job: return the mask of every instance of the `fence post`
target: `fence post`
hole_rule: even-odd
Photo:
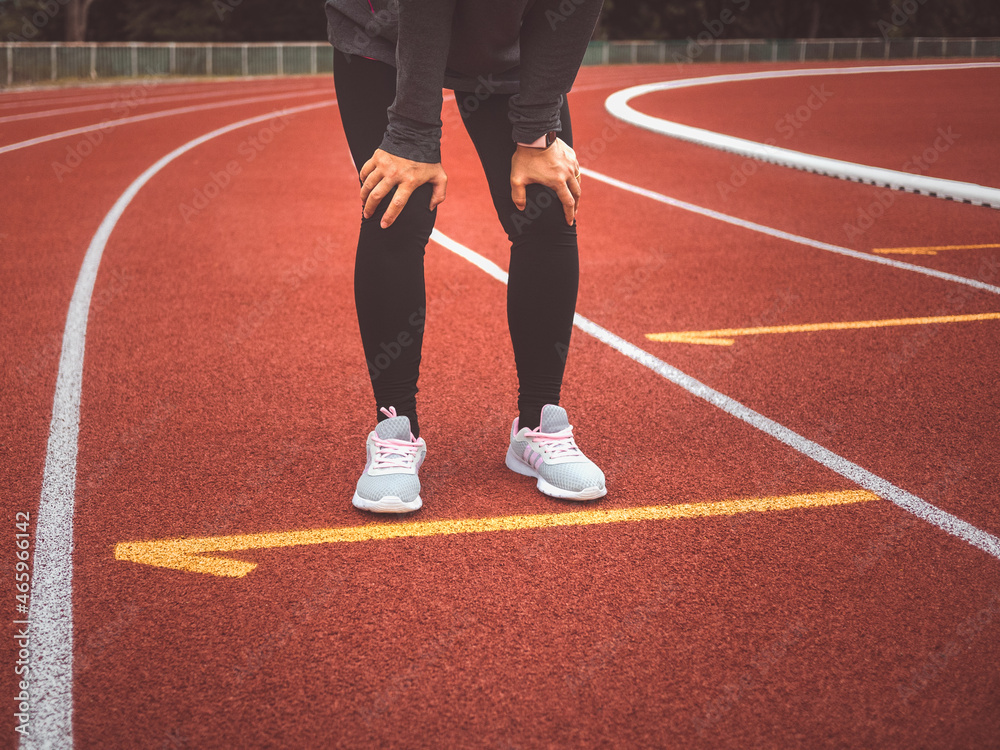
[[[805,58],[807,42],[798,39],[798,43],[800,47],[800,62],[804,62]]]
[[[606,65],[609,64],[610,56],[610,42],[605,42],[605,43],[602,49],[602,64]]]
[[[777,60],[778,45],[775,39],[772,43],[772,62],[776,62]]]
[[[11,87],[13,83],[13,71],[14,67],[13,62],[13,46],[9,43],[6,48],[7,68],[7,81],[6,83],[7,87]]]
[[[245,78],[249,75],[248,66],[248,45],[244,44],[241,51],[242,74]]]
[[[972,38],[971,43],[971,50],[970,55],[971,57],[975,57],[975,51],[977,38]]]
[[[859,38],[857,41],[856,52],[856,59],[859,60],[861,59],[862,47],[862,39]]]
[[[942,57],[946,57],[947,55],[947,47],[948,39],[946,36],[942,41]]]
[[[833,53],[834,51],[834,42],[831,38],[828,45],[828,60],[831,61],[834,59]]]
[[[749,62],[749,49],[750,41],[745,39],[744,44],[744,63]]]
[[[277,76],[283,76],[283,52],[284,46],[282,43],[278,43],[276,47],[277,61]]]
[[[913,42],[912,58],[917,58],[917,55],[919,43],[919,37],[914,37]]]
[[[169,74],[174,75],[176,72],[176,42],[169,42]]]
[[[632,41],[630,44],[630,63],[634,64],[637,63],[637,58],[638,42]]]
[[[666,61],[667,43],[664,41],[659,41],[658,46],[659,50],[658,59],[661,64],[665,63]]]
[[[138,50],[137,43],[133,42],[130,45],[130,52],[132,75],[133,78],[138,77]]]
[[[50,79],[54,82],[57,78],[57,47],[55,43],[50,46]]]
[[[213,48],[211,44],[206,46],[206,76],[213,76],[213,65],[212,52]]]
[[[722,43],[718,40],[713,40],[713,46],[715,50],[715,62],[717,63],[721,61],[721,55]]]
[[[315,42],[311,47],[310,66],[311,74],[316,75],[318,72],[318,65],[317,61],[318,51],[318,46]]]

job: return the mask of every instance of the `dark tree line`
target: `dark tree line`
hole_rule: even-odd
[[[992,0],[607,0],[596,37],[606,39],[683,39],[707,32],[718,38],[768,38],[958,36],[1000,36],[1000,2]],[[0,40],[15,41],[85,40],[90,41],[296,41],[325,39],[325,18],[322,0],[63,0],[0,0]],[[569,9],[573,0],[563,0]]]

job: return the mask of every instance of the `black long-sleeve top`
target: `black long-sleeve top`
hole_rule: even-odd
[[[397,70],[397,96],[388,111],[389,123],[381,148],[394,155],[420,162],[435,163],[440,161],[442,87],[485,94],[511,94],[509,115],[514,141],[530,143],[551,130],[560,130],[559,110],[575,79],[599,15],[603,0],[326,0],[330,44],[348,55],[359,55],[394,65]]]

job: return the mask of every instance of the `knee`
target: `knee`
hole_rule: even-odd
[[[406,235],[422,237],[426,240],[433,230],[437,210],[430,210],[429,206],[433,193],[433,185],[425,184],[416,189],[410,196],[405,206],[393,224],[388,229],[381,229],[380,222],[396,193],[395,188],[386,195],[370,218],[362,218],[362,232],[372,231],[385,233],[386,237]]]
[[[531,237],[543,235],[570,238],[575,242],[576,234],[576,225],[567,225],[563,206],[555,192],[540,185],[528,185],[526,193],[526,205],[523,211],[513,210],[503,222],[504,227],[512,243],[519,244]]]

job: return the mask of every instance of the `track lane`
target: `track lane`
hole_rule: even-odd
[[[300,98],[301,94],[295,91],[243,97],[212,103],[204,103],[178,107],[163,107],[144,114],[128,114],[129,106],[124,107],[123,116],[94,122],[92,116],[77,126],[49,132],[40,136],[22,137],[18,134],[34,132],[26,129],[31,123],[17,123],[5,132],[6,144],[0,146],[0,155],[35,146],[66,139],[83,137],[92,145],[101,141],[108,132],[119,127],[161,118],[171,117],[199,112],[265,103],[275,104]],[[316,96],[325,96],[329,97],[329,93],[323,94],[321,90],[316,90]]]
[[[35,518],[52,402],[52,395],[65,317],[66,304],[75,283],[82,249],[86,247],[98,221],[131,177],[118,172],[133,157],[141,165],[136,172],[148,166],[150,160],[134,151],[158,147],[148,142],[128,143],[114,142],[103,153],[111,165],[96,155],[72,173],[81,183],[68,179],[62,185],[39,169],[39,157],[44,166],[44,150],[6,155],[6,163],[24,184],[14,201],[23,200],[23,210],[13,210],[4,240],[11,253],[5,254],[4,285],[13,289],[20,303],[10,314],[4,337],[5,358],[4,379],[14,397],[3,401],[6,414],[4,444],[10,446],[9,461],[3,462],[3,473],[9,489],[18,499],[18,504]],[[105,266],[110,284],[93,298],[92,313],[108,307],[129,290],[129,269]],[[47,220],[39,211],[61,200],[63,206],[58,221]],[[159,134],[160,143],[177,136],[178,130]],[[191,123],[200,133],[205,123]],[[39,254],[39,244],[48,251]]]
[[[864,717],[875,714],[901,721],[918,706],[944,705],[964,719],[959,738],[973,742],[990,736],[983,701],[961,704],[952,670],[935,670],[904,705],[874,702],[868,687],[875,677],[908,687],[938,643],[956,641],[979,650],[989,631],[970,642],[957,630],[989,600],[992,576],[972,578],[973,563],[955,565],[953,544],[920,525],[905,533],[925,546],[918,557],[910,545],[889,544],[867,567],[859,567],[856,536],[840,542],[846,524],[876,533],[899,526],[899,511],[884,507],[807,520],[816,537],[803,537],[801,524],[761,519],[721,520],[693,530],[643,528],[593,537],[577,531],[524,544],[481,539],[457,550],[443,542],[378,549],[258,553],[272,568],[266,580],[223,599],[209,583],[164,575],[170,584],[151,592],[149,570],[108,563],[107,530],[120,528],[123,519],[93,518],[80,530],[82,566],[115,585],[81,593],[81,620],[95,624],[81,633],[81,736],[110,741],[225,743],[250,734],[256,743],[327,739],[366,743],[383,740],[418,746],[430,735],[452,741],[530,742],[539,739],[596,745],[613,737],[660,743],[684,735],[693,745],[829,738],[896,738]],[[191,241],[178,259],[159,258],[142,291],[168,302],[164,318],[144,304],[140,318],[190,359],[180,363],[135,330],[124,343],[110,318],[89,352],[163,388],[143,388],[95,373],[87,387],[107,414],[131,388],[132,404],[115,415],[122,431],[111,439],[92,418],[95,467],[105,464],[103,488],[88,496],[88,507],[120,510],[121,497],[133,497],[128,477],[150,476],[151,508],[133,508],[155,528],[180,527],[189,515],[212,524],[314,520],[322,514],[301,496],[323,490],[329,458],[310,446],[262,472],[272,487],[214,509],[203,497],[227,474],[246,477],[270,458],[285,426],[322,440],[328,427],[309,414],[347,389],[363,405],[368,394],[364,374],[305,396],[286,370],[322,378],[332,356],[348,370],[360,352],[323,351],[317,363],[298,363],[315,338],[289,340],[288,331],[312,327],[347,281],[346,267],[263,319],[240,349],[254,349],[242,362],[254,376],[220,395],[220,384],[235,379],[218,351],[224,332],[197,308],[207,298],[233,311],[232,275],[242,259],[244,299],[265,300],[304,245],[273,229],[291,225],[309,236],[319,227],[301,227],[301,212],[285,209],[278,220],[248,216],[238,205],[258,205],[273,193],[273,176],[259,184],[241,180],[211,204],[212,227],[190,235],[160,209],[184,193],[153,194],[145,215],[172,227],[163,236]],[[463,314],[430,321],[423,405],[442,427],[433,444],[442,445],[470,420],[453,407],[467,388],[455,381],[447,330],[438,340],[437,365],[432,359],[432,331],[455,322],[463,372],[497,373],[476,390],[472,402],[495,403],[498,390],[511,394],[512,372],[501,375],[506,353],[476,353],[485,344],[505,339],[500,286],[457,259],[428,253],[428,276],[447,280],[431,298]],[[766,488],[784,451],[768,454],[753,431],[721,437],[726,421],[705,408],[704,417],[677,427],[676,443],[700,433],[732,446],[712,480]],[[612,399],[603,411],[582,399],[579,432],[595,442],[594,456],[611,455],[616,443],[598,429],[606,419],[630,425],[650,418],[643,398],[661,398],[662,380],[637,371],[633,399]],[[819,629],[812,624],[834,590],[853,602],[870,597],[874,572],[893,626],[920,634],[891,656],[884,651],[884,635],[867,626],[865,614],[846,613]],[[507,472],[499,466],[472,481],[497,494],[471,498],[465,488],[438,493],[436,508],[488,510],[506,499]],[[576,391],[582,396],[622,365],[615,354],[576,336],[573,363],[595,357]],[[109,650],[142,655],[166,643],[180,671],[155,670],[141,660],[125,671],[107,663]],[[338,184],[313,176],[292,197],[326,213]],[[786,697],[763,687],[778,669],[791,688],[793,708],[767,726],[755,718]],[[836,690],[815,692],[813,666],[854,648],[871,657],[866,662],[838,659],[824,676]],[[949,610],[954,619],[929,624],[905,606],[914,597]],[[141,212],[115,252],[138,252],[151,227]],[[136,718],[131,727],[107,725],[108,695],[117,695]],[[681,397],[658,406],[668,423],[700,409]],[[479,237],[479,227],[496,224],[482,192],[474,227],[456,228]],[[788,569],[818,571],[826,583],[819,591],[788,577]],[[792,455],[786,475],[808,485],[814,466]],[[184,405],[157,422],[157,397],[179,393]],[[308,702],[311,717],[289,733],[282,719]],[[336,304],[334,332],[353,323],[349,300]],[[915,581],[910,573],[929,557],[940,560],[928,581]],[[188,505],[182,510],[167,491],[176,484],[179,462]],[[109,442],[128,456],[109,468],[99,449]],[[189,439],[199,428],[216,435],[209,453]],[[690,455],[694,474],[699,456],[716,462],[714,440]],[[204,696],[216,694],[229,710],[222,722]],[[467,465],[458,462],[439,475],[469,480]],[[225,256],[240,239],[260,256]],[[345,444],[359,444],[369,426],[359,418],[352,434]],[[273,495],[296,493],[276,519]],[[853,725],[831,707],[859,705]],[[124,591],[136,592],[126,608],[108,609]],[[235,427],[228,430],[209,423],[220,410]],[[682,473],[665,466],[664,473],[684,493]],[[988,678],[974,683],[982,697],[996,692]],[[338,483],[350,488],[355,472],[337,469]],[[528,484],[520,502],[535,506],[540,499]],[[632,480],[650,462],[635,453]],[[473,435],[475,449],[504,437]],[[260,416],[276,412],[273,428],[260,430]],[[264,709],[253,699],[264,692],[277,697]],[[316,712],[315,695],[337,696]],[[207,365],[190,384],[192,361]],[[531,621],[540,609],[553,614],[545,623]],[[944,730],[920,726],[933,741]],[[346,214],[332,226],[354,226]],[[743,556],[730,563],[737,541]],[[329,569],[347,578],[330,582]],[[503,424],[501,407],[489,415]],[[412,578],[414,568],[432,576]]]
[[[868,455],[881,456],[904,424],[920,425],[914,441],[901,447],[889,475],[905,486],[909,463],[928,468],[915,482],[937,496],[948,495],[950,510],[995,533],[1000,522],[990,504],[977,499],[994,495],[988,467],[995,458],[991,452],[971,463],[962,459],[967,442],[991,444],[989,415],[996,407],[994,395],[984,391],[996,353],[991,330],[940,326],[875,333],[875,349],[863,334],[839,334],[840,359],[830,363],[816,337],[760,337],[723,351],[680,344],[657,344],[642,340],[653,320],[664,318],[655,308],[659,300],[692,299],[695,304],[670,303],[661,331],[679,331],[792,323],[905,317],[899,309],[930,310],[919,315],[995,310],[996,296],[932,280],[918,281],[891,269],[876,273],[851,260],[761,238],[739,229],[704,229],[702,234],[679,234],[676,211],[649,203],[636,205],[634,210],[652,211],[633,236],[622,235],[619,226],[611,242],[633,257],[631,272],[622,277],[632,289],[652,272],[663,278],[667,288],[658,295],[653,284],[644,287],[637,306],[646,305],[646,316],[636,316],[633,306],[620,317],[627,338],[652,351],[750,405],[767,403],[764,414],[785,414],[806,433],[827,437],[830,422],[844,436],[844,426],[856,422],[851,408],[874,397],[888,399],[868,413],[884,422],[863,427],[864,452],[847,451],[864,466]],[[599,214],[596,226],[609,227],[624,211],[611,188],[591,182],[598,197],[588,205]],[[642,236],[680,236],[678,260],[664,264],[662,250],[642,246]],[[773,354],[760,371],[743,371],[743,352]],[[786,377],[788,357],[804,364],[816,362],[807,378]],[[1000,271],[994,256],[980,260],[978,277],[994,281]],[[798,194],[813,177],[781,169]],[[907,387],[911,381],[934,385],[917,401]],[[664,182],[665,169],[643,174],[644,184]],[[828,414],[832,394],[852,394],[840,400],[836,418]],[[816,227],[822,227],[826,216],[817,210],[803,216]],[[627,152],[628,144],[611,139],[607,154]],[[964,422],[956,415],[965,413],[957,404],[983,417]],[[817,236],[816,228],[796,227],[807,236]],[[936,400],[949,404],[938,413],[930,405]],[[653,147],[637,149],[648,163]],[[977,209],[980,219],[993,219],[992,212]],[[970,363],[968,341],[979,355]],[[884,294],[890,278],[897,294]],[[680,271],[673,282],[664,278],[669,271]],[[900,308],[897,298],[913,308]],[[790,398],[787,389],[802,391]],[[607,270],[596,278],[609,278]]]
[[[950,70],[937,70],[812,76],[732,82],[654,93],[634,99],[632,105],[641,112],[697,127],[807,153],[916,174],[997,186],[996,173],[989,167],[1000,158],[1000,149],[989,125],[995,114],[995,104],[978,93],[995,89],[1000,81],[1000,68],[961,69]],[[711,105],[722,97],[728,103],[724,111]],[[906,76],[915,76],[916,81],[905,82]]]

